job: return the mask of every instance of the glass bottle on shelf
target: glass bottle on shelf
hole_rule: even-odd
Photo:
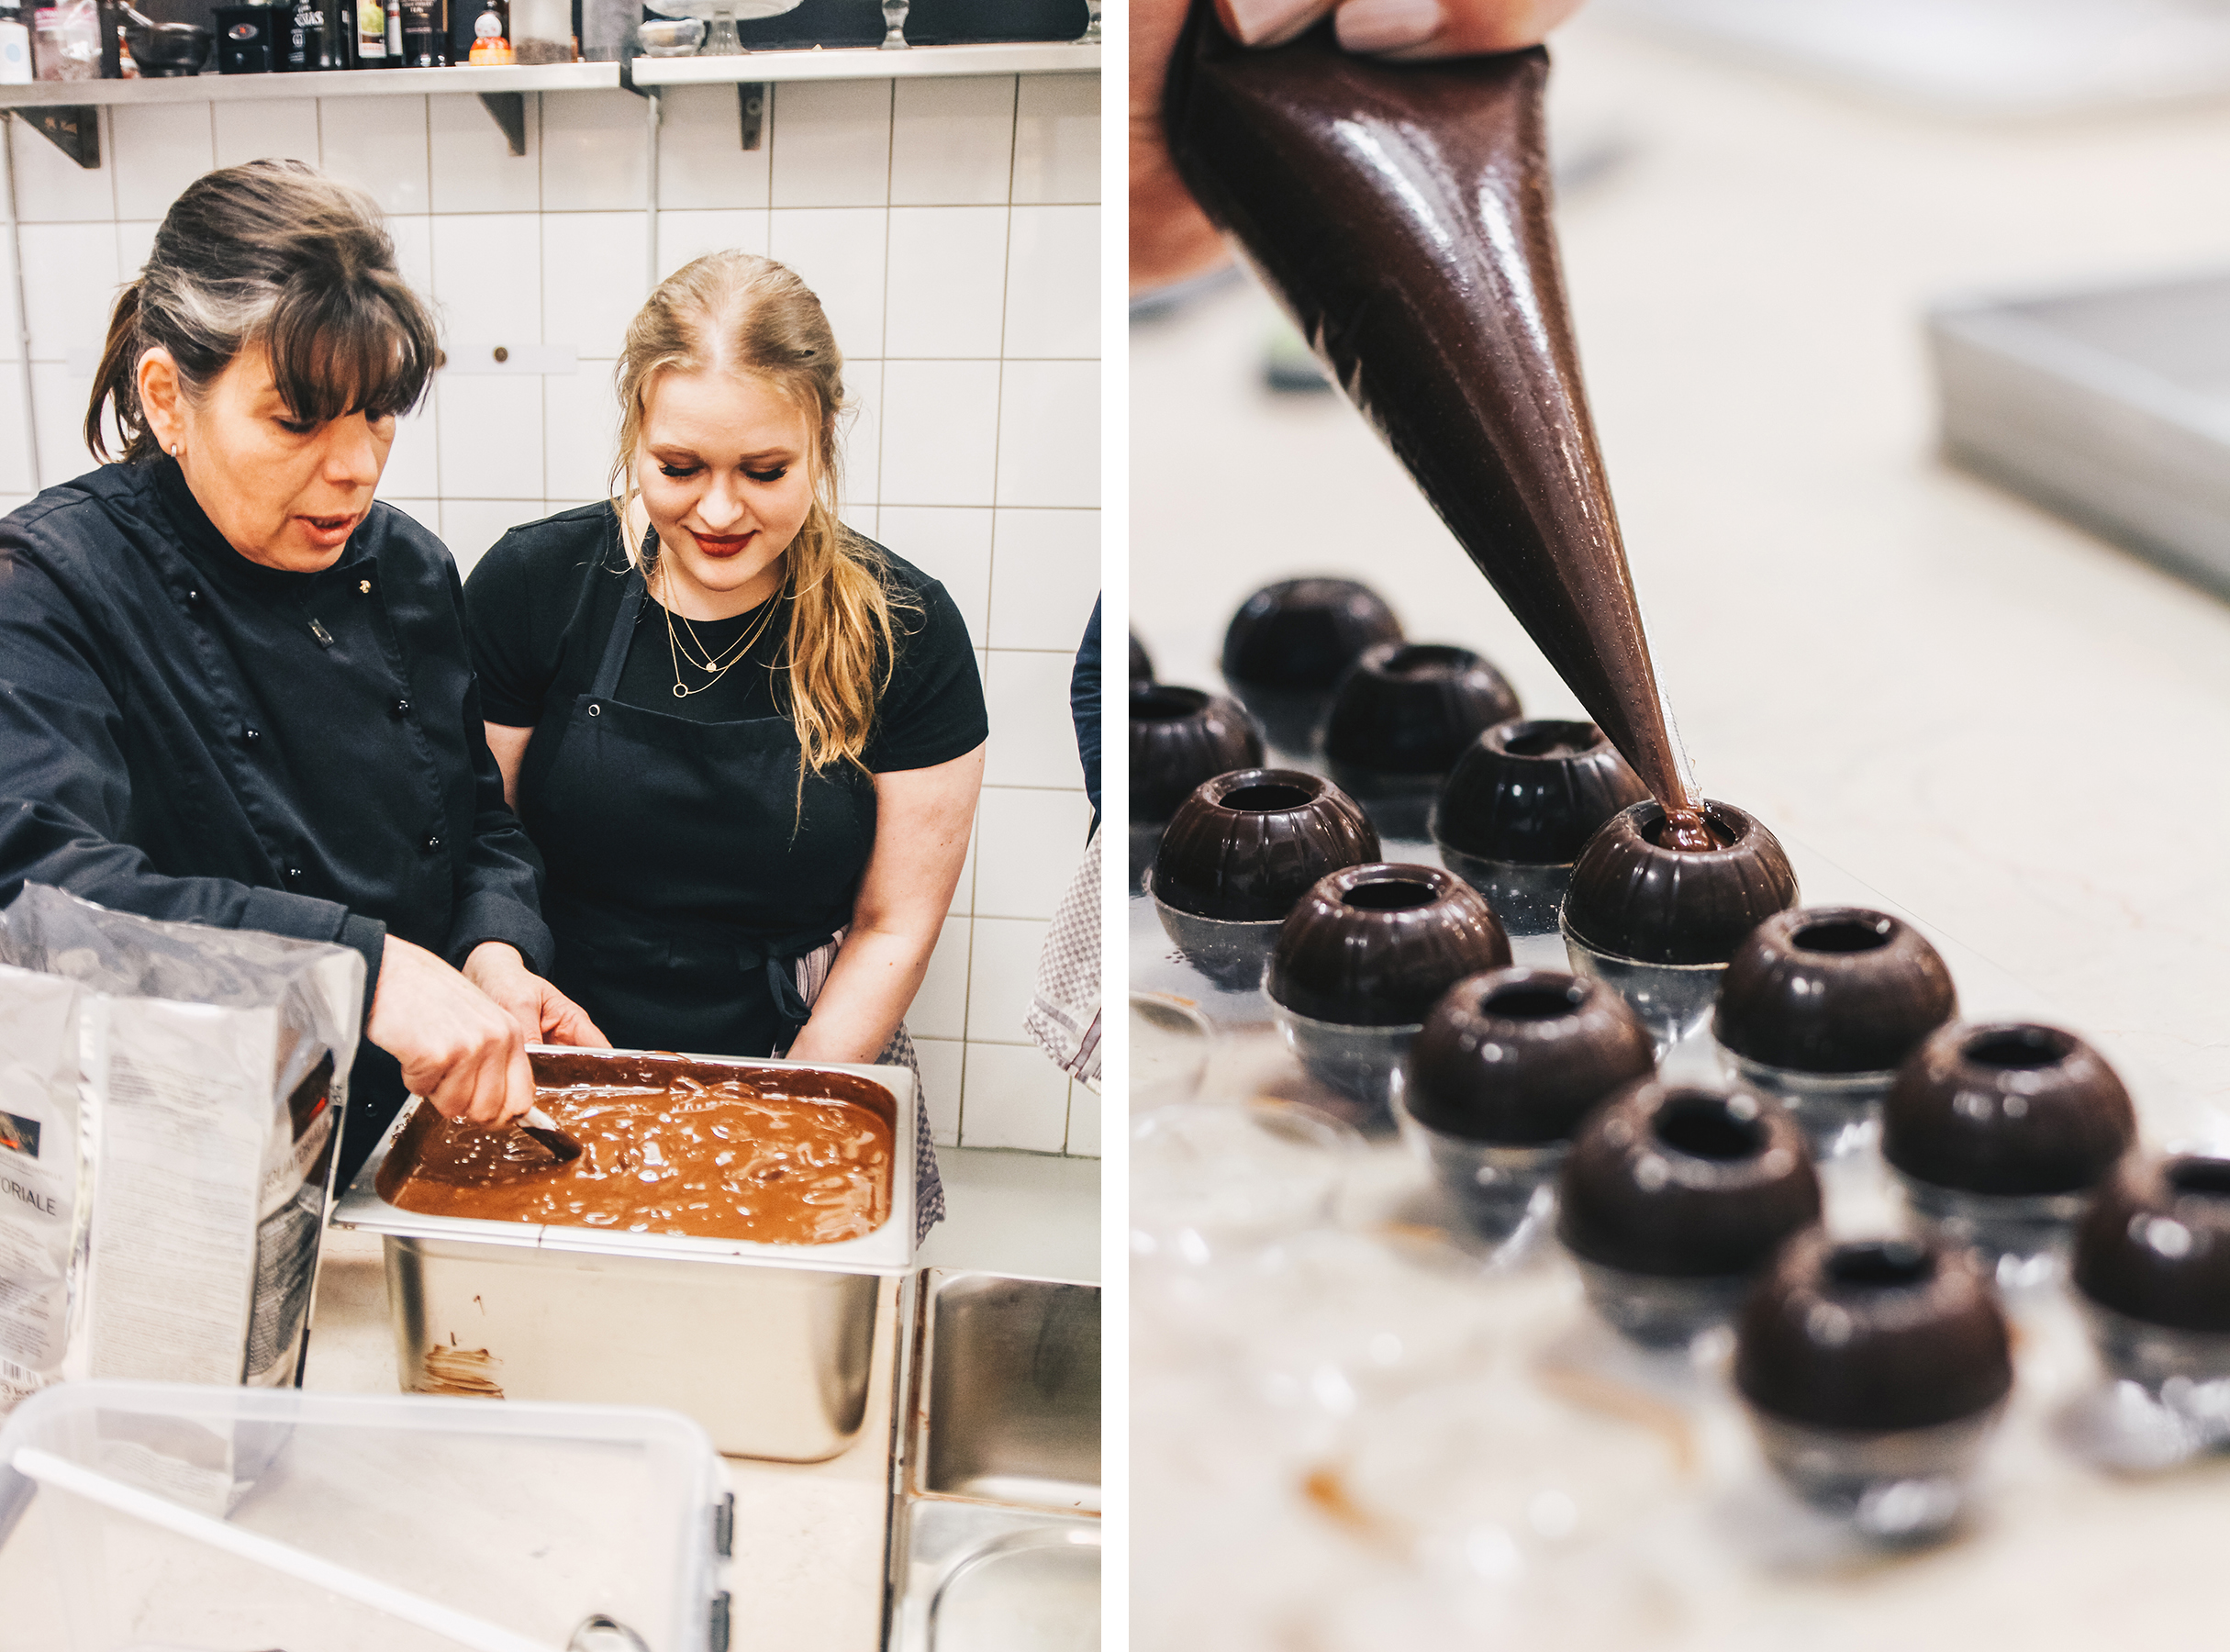
[[[351,17],[353,28],[351,68],[378,69],[386,67],[386,9],[384,0],[346,0],[348,15]]]

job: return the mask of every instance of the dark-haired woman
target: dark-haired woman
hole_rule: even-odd
[[[124,458],[50,490],[0,521],[0,902],[35,880],[125,911],[347,944],[367,963],[366,1017],[341,1150],[343,1178],[359,1166],[409,1090],[452,1116],[500,1123],[532,1104],[524,1041],[603,1042],[586,1017],[541,978],[552,947],[538,909],[538,860],[504,803],[468,657],[459,580],[446,549],[409,518],[373,499],[400,415],[422,396],[437,354],[431,318],[396,271],[393,250],[369,199],[297,162],[261,162],[203,176],[169,210],[142,273],[118,297],[85,426],[89,446],[106,457],[106,420],[122,436]]]

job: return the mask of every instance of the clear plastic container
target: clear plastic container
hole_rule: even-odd
[[[727,1646],[727,1597],[719,1591],[728,1525],[725,1472],[701,1428],[676,1413],[642,1409],[89,1381],[49,1388],[17,1408],[0,1434],[0,1643],[14,1652],[240,1652],[242,1647],[321,1648],[321,1652],[454,1652],[457,1646],[715,1652]],[[362,1600],[388,1590],[494,1627],[499,1639],[461,1639]],[[370,1590],[305,1581],[320,1565],[343,1568]]]

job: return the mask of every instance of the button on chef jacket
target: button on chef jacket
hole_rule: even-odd
[[[440,541],[402,512],[376,502],[334,566],[312,575],[265,568],[234,552],[196,504],[173,459],[108,466],[48,491],[0,521],[0,903],[36,880],[126,912],[351,945],[365,956],[367,1010],[388,932],[459,964],[482,941],[509,942],[538,973],[548,969],[552,943],[539,913],[540,859],[503,801],[500,775],[487,748],[454,564]],[[340,1175],[352,1176],[405,1097],[398,1064],[365,1042],[352,1072]]]

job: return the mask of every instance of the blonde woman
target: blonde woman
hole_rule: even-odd
[[[542,909],[557,943],[553,978],[619,1046],[847,1062],[912,1059],[902,1021],[923,977],[961,869],[982,776],[987,719],[966,624],[940,584],[838,521],[837,422],[843,407],[841,356],[818,299],[786,267],[731,251],[701,258],[663,283],[630,325],[618,374],[622,429],[612,499],[511,530],[476,566],[465,591],[488,734],[511,801],[548,865]],[[923,1128],[923,1224],[942,1211]]]

